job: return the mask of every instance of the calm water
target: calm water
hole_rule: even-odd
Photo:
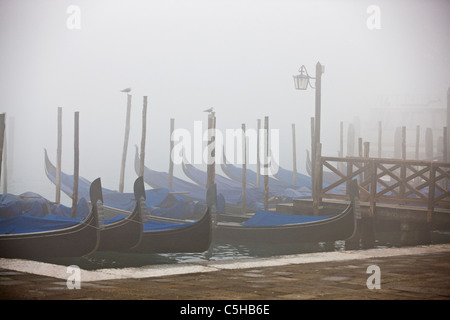
[[[283,245],[259,247],[250,246],[212,243],[209,251],[203,253],[181,254],[133,254],[110,252],[97,252],[89,256],[77,258],[61,258],[44,260],[47,262],[68,266],[73,264],[78,265],[81,269],[92,270],[106,268],[140,267],[150,265],[172,264],[183,263],[192,263],[204,261],[266,257],[316,252],[323,252],[349,250],[356,248],[346,247],[345,241],[337,241],[333,243],[299,244]],[[400,234],[397,232],[387,232],[377,234],[376,248],[396,247],[400,246]],[[432,244],[445,243],[450,243],[450,232],[446,231],[433,231],[431,236]]]

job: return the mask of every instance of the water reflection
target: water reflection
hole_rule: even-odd
[[[42,260],[41,261],[67,266],[74,264],[85,270],[91,270],[108,268],[142,267],[142,266],[185,263],[193,263],[205,261],[212,261],[232,259],[255,258],[260,258],[285,255],[306,253],[351,250],[359,250],[345,241],[337,241],[328,243],[323,242],[307,244],[291,244],[264,246],[252,246],[237,244],[212,243],[210,248],[207,252],[197,253],[144,254],[121,253],[115,252],[96,252],[88,256],[73,258],[57,258]],[[400,234],[397,232],[385,232],[376,234],[376,248],[400,247]],[[445,243],[450,243],[450,232],[442,231],[433,231],[431,239],[432,244]]]

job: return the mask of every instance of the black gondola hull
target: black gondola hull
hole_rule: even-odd
[[[343,212],[326,219],[312,222],[277,226],[263,227],[247,227],[240,225],[231,225],[218,222],[214,229],[214,241],[221,243],[231,243],[261,245],[306,243],[323,242],[329,242],[348,239],[354,234],[356,224],[354,215],[353,204],[351,204]]]
[[[139,253],[195,253],[207,251],[209,249],[212,239],[212,221],[210,212],[207,209],[204,216],[193,224],[168,230],[152,231],[144,231],[142,237],[140,244],[129,251]]]
[[[0,256],[6,258],[16,258],[31,259],[42,258],[65,257],[77,257],[87,255],[93,252],[97,249],[100,239],[98,224],[97,214],[96,210],[92,210],[88,217],[81,223],[71,227],[62,229],[43,232],[20,234],[5,234],[0,236]]]
[[[130,215],[123,219],[113,223],[103,226],[100,232],[100,242],[97,251],[124,251],[136,246],[141,242],[143,231],[141,214],[140,210],[135,209]]]

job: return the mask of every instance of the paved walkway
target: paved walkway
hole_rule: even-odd
[[[62,299],[66,300],[79,299],[113,299],[132,300],[136,299],[183,300],[267,300],[330,299],[347,300],[398,299],[402,300],[421,299],[450,300],[450,244],[439,245],[381,249],[303,254],[261,259],[245,259],[222,261],[213,261],[184,264],[151,266],[138,268],[112,269],[105,269],[93,271],[80,270],[80,289],[68,289],[68,279],[75,279],[76,273],[68,273],[67,267],[16,259],[0,259],[0,299]]]

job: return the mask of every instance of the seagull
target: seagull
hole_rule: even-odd
[[[131,91],[131,88],[128,88],[121,90],[121,92],[128,93]]]
[[[213,113],[214,113],[214,109],[212,106],[211,108],[204,110],[204,112]]]

